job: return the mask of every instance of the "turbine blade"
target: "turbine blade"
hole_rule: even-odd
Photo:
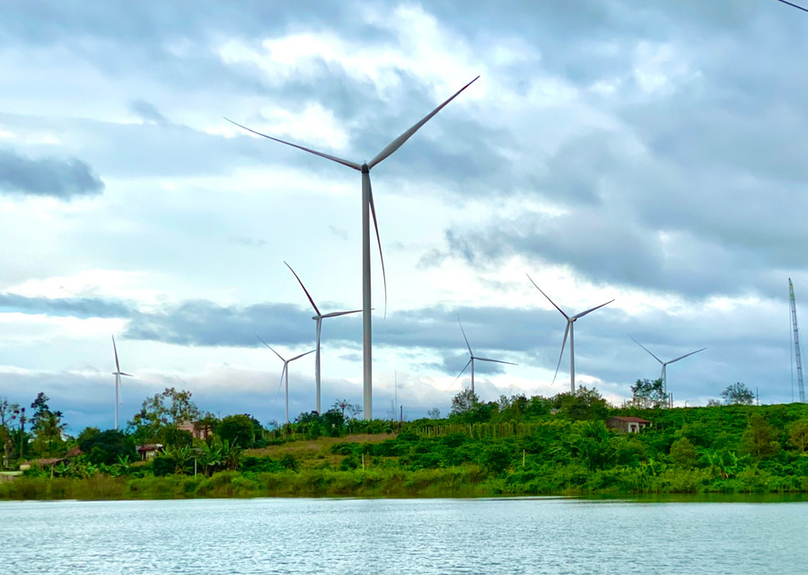
[[[470,358],[466,365],[464,367],[458,375],[455,381],[460,378],[471,363],[473,360],[473,358]]]
[[[256,337],[268,348],[277,356],[283,361],[286,362],[286,360],[275,350],[268,344],[256,333]]]
[[[384,316],[386,319],[387,303],[388,299],[385,267],[381,242],[378,226],[377,219],[369,175],[368,176],[369,200],[371,213],[377,239],[383,277],[384,293],[384,298],[385,302],[384,309]]]
[[[616,300],[613,299],[590,309],[580,313],[572,317],[573,321],[574,320],[578,319],[594,311],[611,303]]]
[[[118,375],[130,377],[134,377],[134,375],[122,372],[118,372],[120,373]]]
[[[564,336],[557,366],[554,377],[552,382],[553,384],[557,376],[565,347],[571,324],[568,319],[567,325]]]
[[[314,301],[312,297],[304,285],[302,281],[296,273],[286,261],[284,262],[293,274],[299,283],[306,295],[315,311],[317,315],[321,315],[321,314]]]
[[[458,321],[465,341],[469,350],[471,356],[473,356],[473,352],[471,348],[463,328],[462,323],[460,320],[459,313],[458,315]]]
[[[346,311],[328,313],[320,317],[325,318],[337,317],[339,316],[358,313],[362,312],[362,310],[349,310],[351,311]]]
[[[475,356],[475,359],[482,361],[492,362],[497,363],[511,365],[518,365],[518,364],[510,362],[499,360],[492,359],[488,358],[478,357]]]
[[[368,163],[368,167],[371,169],[376,165],[392,154],[398,149],[428,121],[457,96],[480,77],[479,75],[470,82],[464,86],[453,95],[441,104],[426,116],[394,140],[386,147],[374,158]]]
[[[644,346],[637,341],[631,334],[628,334],[630,338],[642,348],[659,362],[664,365],[664,362]]]
[[[113,347],[114,351],[116,367],[116,372],[120,372],[119,362],[118,357],[117,350],[113,334],[112,339]]]
[[[298,355],[288,360],[288,362],[291,362],[303,357],[316,351],[316,348],[315,350],[311,350],[307,352]]]
[[[284,360],[284,365],[281,374],[278,388],[277,393],[278,391],[279,393],[283,386],[284,380],[284,376],[286,373],[288,367],[288,363]]]
[[[566,319],[570,319],[568,315],[559,307],[557,306],[549,296],[541,290],[528,274],[526,274],[528,278],[537,290],[539,290],[550,302]]]
[[[244,126],[226,117],[224,119],[233,124],[245,130],[262,137],[290,146],[310,153],[349,167],[361,172],[361,165],[357,163],[334,156],[320,152],[267,135]]]
[[[685,358],[705,350],[707,349],[706,347],[689,353],[672,360],[666,362],[666,364],[670,364],[678,361]]]

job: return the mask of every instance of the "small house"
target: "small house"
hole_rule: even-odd
[[[205,441],[212,433],[212,426],[209,424],[202,421],[191,422],[189,421],[185,421],[176,427],[180,430],[187,431],[192,434],[193,438]]]
[[[149,461],[155,458],[159,453],[163,451],[163,444],[144,444],[136,447],[136,451],[137,451],[142,461]]]
[[[83,454],[83,453],[78,446],[73,446],[64,456],[56,458],[44,458],[21,462],[19,466],[20,471],[24,471],[36,467],[43,469],[47,467],[53,467],[61,463],[65,463],[78,456]]]
[[[638,417],[630,416],[614,416],[607,419],[606,422],[606,426],[614,430],[629,433],[636,433],[652,423],[651,421]]]

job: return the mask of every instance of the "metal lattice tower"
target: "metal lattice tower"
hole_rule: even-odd
[[[793,330],[793,337],[795,349],[795,356],[797,369],[798,383],[799,399],[802,404],[806,402],[803,380],[801,358],[799,340],[799,336],[797,319],[796,306],[793,284],[789,277],[789,292]]]

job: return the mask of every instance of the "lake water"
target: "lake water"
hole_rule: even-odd
[[[590,573],[787,574],[808,573],[808,503],[594,501],[558,498],[522,498],[518,499],[427,500],[291,499],[119,501],[0,502],[0,572],[12,574],[149,574],[368,573],[388,574],[433,573]]]

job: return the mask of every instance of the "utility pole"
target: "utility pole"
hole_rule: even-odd
[[[793,331],[793,338],[795,349],[795,358],[797,369],[797,375],[799,396],[799,400],[802,404],[806,402],[803,380],[801,357],[800,350],[795,297],[793,285],[790,277],[789,279],[789,293]]]
[[[24,428],[26,419],[25,416],[25,407],[21,407],[20,426],[20,445],[19,460],[22,461],[23,459],[24,439],[25,435]]]

